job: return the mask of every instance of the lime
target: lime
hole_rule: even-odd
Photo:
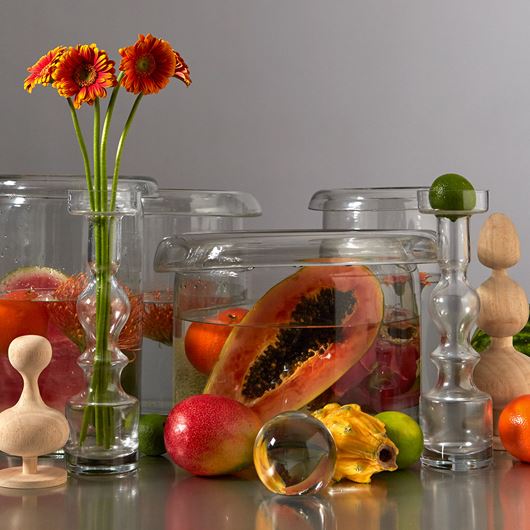
[[[433,181],[429,191],[429,198],[430,204],[433,209],[449,211],[460,211],[473,210],[476,204],[476,196],[473,185],[464,177],[460,175],[451,173],[442,175]]]
[[[138,433],[139,441],[139,449],[142,454],[149,456],[156,456],[164,454],[166,450],[164,442],[164,425],[168,416],[156,414],[146,414],[140,416],[139,423],[139,429]]]
[[[387,435],[398,448],[399,452],[396,461],[399,469],[408,467],[416,462],[420,458],[423,448],[423,434],[420,427],[416,421],[406,414],[396,411],[385,411],[374,416],[384,423]]]

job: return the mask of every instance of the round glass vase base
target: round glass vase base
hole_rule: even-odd
[[[118,456],[114,455],[108,458],[103,454],[99,457],[92,456],[88,458],[82,454],[78,454],[70,452],[66,452],[66,468],[69,474],[77,476],[82,476],[121,475],[133,472],[138,469],[138,461],[139,457],[138,450],[130,453]]]
[[[460,472],[481,469],[489,467],[493,461],[493,449],[491,446],[477,452],[464,454],[451,454],[447,452],[438,452],[425,447],[421,459],[422,466],[433,469],[452,471]]]

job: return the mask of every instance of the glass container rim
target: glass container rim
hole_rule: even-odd
[[[432,208],[430,203],[429,190],[419,190],[417,194],[418,204],[418,208],[421,213],[433,214],[439,217],[464,217],[488,211],[489,207],[489,190],[464,190],[456,188],[446,188],[446,191],[454,191],[468,197],[474,197],[475,205],[472,209],[467,209],[451,210]]]
[[[142,197],[143,210],[144,216],[157,215],[179,216],[188,217],[193,216],[216,217],[257,217],[262,215],[262,208],[258,201],[251,193],[235,190],[194,189],[188,188],[159,188],[156,196],[146,196]]]
[[[106,210],[102,211],[93,211],[90,206],[90,194],[86,189],[68,190],[68,201],[67,205],[68,213],[72,215],[85,215],[95,217],[113,217],[132,216],[138,214],[140,210],[140,192],[127,189],[122,189],[118,188],[116,195],[116,205],[114,210],[110,211]],[[108,197],[110,197],[111,189],[107,190]],[[98,195],[102,192],[94,191],[94,195]]]
[[[0,199],[15,197],[23,197],[29,199],[66,199],[68,195],[68,191],[80,185],[86,186],[86,177],[81,174],[0,174]],[[152,196],[158,192],[158,183],[153,177],[124,175],[119,178],[120,185],[136,185],[137,191],[141,192],[143,196]]]
[[[429,188],[426,186],[393,186],[387,187],[383,186],[381,187],[367,187],[326,189],[320,190],[314,193],[309,202],[308,209],[317,211],[330,212],[353,211],[390,211],[417,210],[417,192]]]
[[[346,230],[340,231],[318,230],[275,230],[273,231],[249,231],[202,233],[189,233],[166,237],[159,244],[155,255],[154,266],[158,272],[194,272],[208,270],[233,269],[248,269],[272,267],[286,267],[352,265],[401,265],[427,263],[437,263],[437,235],[435,231],[427,230]]]

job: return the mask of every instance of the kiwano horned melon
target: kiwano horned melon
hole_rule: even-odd
[[[237,400],[252,408],[264,421],[283,411],[298,409],[309,403],[327,389],[361,358],[375,340],[383,317],[383,295],[379,282],[368,268],[357,266],[314,266],[302,268],[270,289],[250,310],[228,338],[205,388],[204,393],[223,395]]]

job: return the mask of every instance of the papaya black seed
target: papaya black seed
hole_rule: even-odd
[[[324,355],[333,342],[340,342],[342,338],[342,329],[338,327],[355,308],[356,299],[352,291],[338,291],[332,288],[324,288],[312,295],[302,297],[293,310],[289,326],[279,330],[274,341],[258,356],[248,370],[242,389],[243,396],[250,400],[260,397],[267,391],[275,388],[280,385],[283,379],[294,372],[304,362],[315,355]]]

